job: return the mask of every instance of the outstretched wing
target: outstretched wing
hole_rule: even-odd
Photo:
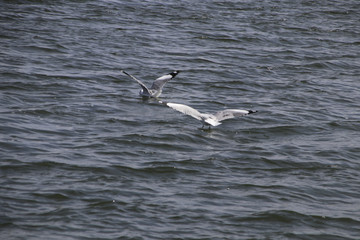
[[[141,87],[143,90],[143,92],[149,94],[147,95],[151,95],[148,88],[147,89],[146,85],[136,78],[130,74],[122,70],[120,71],[130,77],[137,82],[138,82],[138,83]]]
[[[162,89],[165,84],[170,80],[176,76],[179,72],[180,71],[175,71],[173,72],[172,72],[168,74],[162,76],[156,79],[153,83],[150,89],[157,90],[158,90]]]
[[[191,116],[196,119],[201,120],[201,113],[195,109],[186,105],[173,103],[166,103],[166,105],[184,114]]]
[[[257,112],[257,111],[248,110],[232,109],[225,109],[227,110],[220,111],[216,113],[215,112],[215,117],[220,121],[233,118],[244,116],[249,114]]]

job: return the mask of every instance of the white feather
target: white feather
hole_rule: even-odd
[[[255,113],[256,111],[247,110],[235,109],[228,109],[212,114],[201,113],[195,109],[189,106],[183,104],[171,103],[166,103],[166,105],[184,114],[191,116],[196,119],[201,121],[204,125],[208,125],[217,126],[221,124],[221,121],[228,119],[242,116],[247,115],[251,113]]]
[[[191,116],[196,119],[201,120],[202,120],[201,116],[202,114],[195,109],[189,106],[181,104],[171,103],[167,103],[167,107],[168,106],[184,114]]]

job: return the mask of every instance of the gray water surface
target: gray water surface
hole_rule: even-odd
[[[0,239],[360,239],[360,81],[360,5],[358,1],[234,1],[102,1],[0,1]],[[253,109],[259,112],[242,118],[228,120],[210,131],[202,131],[200,122],[153,101],[143,101],[138,95],[138,84],[119,72],[122,68],[150,85],[155,78],[174,70],[181,70],[180,74],[165,86],[161,100],[189,105],[203,112],[214,112],[228,108]]]

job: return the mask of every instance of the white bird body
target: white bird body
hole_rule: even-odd
[[[171,103],[166,103],[167,106],[185,114],[191,116],[196,119],[201,121],[204,128],[204,125],[211,126],[217,126],[221,124],[221,121],[228,119],[244,116],[250,114],[257,112],[257,111],[250,110],[230,109],[223,110],[215,113],[216,114],[201,113],[197,110],[189,106],[183,104]]]
[[[140,90],[139,95],[146,98],[156,98],[160,96],[163,88],[166,83],[177,75],[180,71],[175,71],[168,74],[164,75],[160,77],[155,80],[150,88],[149,88],[142,82],[130,74],[122,70],[121,72],[122,72],[133,79],[134,80],[140,85],[142,89]]]

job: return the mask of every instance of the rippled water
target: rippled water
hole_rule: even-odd
[[[0,239],[360,239],[360,113],[360,57],[360,4],[357,0],[341,1],[234,1],[102,1],[1,1],[0,8],[0,177]],[[139,85],[119,72],[123,68],[150,85],[153,79],[174,70],[181,70],[180,74],[167,84],[161,97],[165,101],[187,104],[203,112],[214,112],[227,108],[254,109],[260,112],[243,118],[228,120],[209,131],[200,130],[201,123],[153,101],[143,101],[138,95]]]

